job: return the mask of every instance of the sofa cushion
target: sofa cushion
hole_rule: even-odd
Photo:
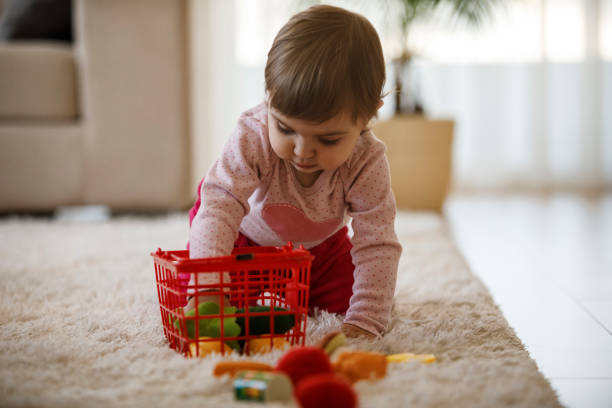
[[[75,65],[72,49],[69,45],[50,43],[12,42],[10,43],[0,43],[0,96],[0,119],[74,119],[78,114],[77,93]]]
[[[38,121],[32,122],[24,121],[17,123],[0,123],[0,212],[18,210],[47,210],[64,205],[73,205],[81,202],[81,195],[83,179],[83,161],[82,157],[83,127],[79,122],[64,122],[60,121],[44,122]]]

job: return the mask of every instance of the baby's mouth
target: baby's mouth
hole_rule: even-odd
[[[316,165],[315,164],[309,165],[311,164],[302,164],[298,162],[293,162],[296,167],[304,169],[311,169],[316,167]]]

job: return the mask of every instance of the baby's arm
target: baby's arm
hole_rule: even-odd
[[[216,163],[208,174],[205,181],[201,187],[201,205],[191,224],[189,235],[190,258],[204,258],[224,256],[229,255],[232,251],[241,220],[248,210],[248,204],[245,199],[241,200],[231,193],[233,186],[222,186],[217,180],[224,171],[221,167],[220,163]],[[189,286],[188,294],[193,296],[195,292],[217,290],[217,286],[202,288],[202,285],[219,284],[221,279],[226,284],[230,282],[229,273],[220,271],[213,273],[201,273],[192,275]],[[219,296],[214,300],[218,302]],[[194,289],[197,283],[198,288]],[[204,299],[204,295],[199,297]]]
[[[354,170],[357,174],[346,196],[349,206],[349,214],[352,218],[353,235],[352,240],[353,248],[351,253],[355,267],[353,293],[344,323],[353,325],[368,332],[381,335],[386,329],[389,321],[401,248],[394,229],[395,209],[395,202],[391,191],[389,171],[383,145],[375,145],[361,159],[362,166]]]
[[[202,200],[202,205],[192,223],[189,234],[190,250],[190,258],[203,258],[230,255],[232,249],[235,235],[242,217],[239,213],[235,215],[236,221],[230,222],[232,218],[231,214],[225,214],[211,208],[212,197],[215,193],[208,193],[203,189],[208,195],[209,201]],[[217,294],[213,295],[206,292],[218,291],[218,287],[205,289],[192,289],[196,286],[220,283],[220,279],[229,284],[230,278],[229,273],[220,271],[213,273],[198,273],[196,282],[196,275],[192,274],[189,283],[189,301],[183,310],[187,311],[195,308],[196,297],[195,293],[198,292],[197,299],[198,304],[211,301],[219,304],[221,297]],[[227,208],[231,208],[234,198],[228,198]],[[210,208],[202,209],[207,203]]]
[[[211,168],[201,185],[200,196],[201,204],[192,222],[189,234],[190,258],[204,258],[230,255],[242,220],[249,210],[248,199],[260,183],[261,178],[269,171],[269,154],[265,136],[266,128],[251,112],[241,115],[237,126],[224,148],[222,155]],[[198,284],[218,284],[221,277],[224,283],[230,283],[229,273],[201,273],[197,275]],[[195,276],[191,277],[190,286],[195,285]],[[193,289],[188,293],[193,295]]]

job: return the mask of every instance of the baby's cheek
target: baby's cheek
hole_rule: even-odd
[[[287,142],[288,141],[283,142],[283,141],[276,140],[276,141],[270,143],[275,154],[279,157],[283,159],[289,159],[292,157],[291,152],[292,148],[291,143]]]

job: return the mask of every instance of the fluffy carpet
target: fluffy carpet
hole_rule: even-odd
[[[213,364],[221,358],[217,355],[198,360],[185,358],[168,348],[162,329],[150,252],[156,249],[182,249],[187,235],[187,219],[185,213],[164,217],[119,217],[106,222],[90,223],[17,218],[0,220],[0,406],[74,407],[145,407],[152,406],[211,407],[254,406],[233,401],[231,380],[211,377]],[[379,342],[351,341],[350,347],[389,353],[410,352],[436,354],[438,362],[428,365],[412,362],[394,365],[385,379],[375,382],[358,382],[355,387],[362,407],[543,407],[560,406],[556,395],[501,314],[487,290],[471,272],[449,237],[444,220],[436,215],[402,213],[398,218],[398,231],[404,248],[390,330]],[[308,344],[316,343],[325,333],[339,328],[341,321],[337,316],[324,313],[308,320]],[[282,352],[277,351],[256,358],[272,364]],[[296,406],[288,403],[269,406]]]

